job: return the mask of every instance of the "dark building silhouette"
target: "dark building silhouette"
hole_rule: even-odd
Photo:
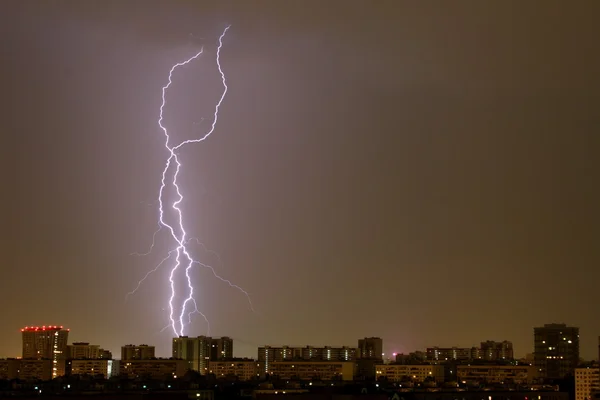
[[[475,347],[467,348],[460,348],[456,347],[448,348],[432,347],[426,349],[426,357],[428,361],[436,361],[440,362],[453,361],[466,361],[480,358],[479,355],[480,351],[481,350]]]
[[[484,342],[481,342],[480,353],[480,358],[487,361],[512,360],[514,359],[513,346],[512,342],[508,341],[497,342],[495,341],[488,341]]]
[[[568,375],[573,373],[579,362],[579,328],[575,327],[569,327],[565,324],[546,324],[542,327],[538,327],[534,328],[534,364],[538,369],[540,377],[551,379],[561,379]]]
[[[368,337],[370,338],[358,339],[358,348],[361,359],[380,360],[384,359],[383,358],[383,348],[382,339],[378,337]]]
[[[218,338],[211,338],[211,342],[210,359],[212,361],[220,360],[229,359],[233,358],[233,340],[228,337],[222,337]]]

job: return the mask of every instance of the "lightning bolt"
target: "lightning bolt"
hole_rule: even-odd
[[[199,58],[203,54],[203,49],[188,59],[172,66],[169,72],[167,84],[162,87],[162,100],[159,112],[158,124],[165,137],[165,147],[169,153],[162,175],[158,199],[159,209],[159,229],[153,233],[151,249],[146,253],[136,255],[147,255],[152,251],[157,234],[164,228],[169,232],[176,245],[168,254],[154,269],[149,271],[138,283],[136,287],[128,296],[133,295],[148,277],[155,272],[175,254],[175,259],[169,275],[169,283],[171,294],[169,300],[169,312],[170,326],[175,335],[184,336],[186,311],[188,324],[192,323],[192,314],[200,314],[206,322],[210,331],[210,325],[208,319],[199,309],[194,296],[195,290],[190,272],[195,265],[210,269],[214,277],[245,294],[252,310],[254,309],[248,292],[218,275],[213,267],[194,259],[187,247],[190,241],[194,240],[208,252],[211,252],[198,239],[188,238],[184,225],[183,212],[180,205],[184,198],[178,182],[178,178],[182,165],[177,152],[186,145],[203,142],[214,132],[218,121],[219,111],[228,90],[226,79],[220,63],[220,55],[223,44],[223,39],[231,26],[227,26],[219,37],[216,58],[216,62],[223,86],[223,92],[215,106],[212,124],[208,132],[199,138],[186,140],[176,145],[171,145],[171,138],[167,129],[163,123],[167,92],[171,86],[174,73],[178,68],[183,67]],[[174,305],[177,296],[176,277],[182,275],[180,270],[185,267],[183,274],[187,283],[186,296],[179,310]],[[176,200],[169,205],[176,215],[176,223],[172,224],[166,221],[164,196],[167,189],[172,189],[176,195]],[[167,177],[171,169],[175,170],[169,183]],[[218,254],[213,252],[219,260]]]

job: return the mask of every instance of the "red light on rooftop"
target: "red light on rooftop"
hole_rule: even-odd
[[[32,332],[37,331],[56,330],[60,330],[64,328],[62,327],[49,325],[47,326],[41,326],[43,327],[37,326],[27,326],[24,328],[20,330],[22,331],[28,331]]]

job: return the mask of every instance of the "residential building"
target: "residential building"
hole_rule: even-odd
[[[474,358],[482,359],[487,361],[514,360],[513,343],[509,341],[496,342],[498,341],[488,341],[484,342],[481,342],[480,353],[479,357]]]
[[[108,379],[113,375],[113,360],[101,359],[75,359],[67,361],[67,375],[85,375],[94,376],[101,375]]]
[[[64,362],[68,339],[69,329],[65,329],[61,326],[34,326],[21,329],[22,335],[22,358],[30,360],[52,360],[52,377],[64,375]]]
[[[273,362],[292,361],[296,360],[301,361],[352,361],[357,359],[358,349],[346,346],[336,347],[331,346],[317,347],[312,346],[298,347],[283,346],[279,347],[265,346],[258,348],[258,360],[263,368],[262,373],[269,373],[269,365]]]
[[[560,379],[573,372],[579,363],[579,328],[575,327],[570,327],[565,324],[547,324],[542,327],[538,327],[534,328],[534,364],[543,378],[556,379]]]
[[[401,354],[396,354],[395,359],[395,364],[404,364],[408,365],[413,364],[419,364],[425,362],[427,357],[425,352],[420,351],[416,351],[408,354],[399,353]]]
[[[235,377],[242,381],[247,381],[255,379],[257,378],[259,365],[256,360],[248,359],[239,359],[223,360],[209,362],[209,373],[214,375],[218,378]]]
[[[91,345],[86,342],[75,342],[70,345],[67,345],[66,358],[69,359],[96,359],[100,358],[100,352],[101,350],[99,345]]]
[[[102,359],[113,359],[111,351],[103,349],[100,349],[99,354],[99,358]]]
[[[121,360],[149,360],[155,358],[155,346],[150,346],[146,344],[136,345],[130,344],[121,347]]]
[[[592,400],[592,394],[600,390],[600,369],[597,367],[588,367],[584,368],[575,368],[575,400]]]
[[[2,359],[0,362],[0,380],[12,380],[18,378],[18,374],[20,367],[21,360],[17,359]]]
[[[383,346],[382,339],[378,337],[368,337],[370,338],[359,339],[358,343],[359,357],[363,359],[383,360]]]
[[[46,381],[58,376],[64,375],[64,372],[59,372],[61,375],[56,375],[57,364],[63,363],[58,369],[59,371],[64,371],[64,365],[64,360],[60,360],[56,363],[51,359],[41,359],[37,360],[33,359],[22,359],[20,362],[17,378],[22,380],[29,381],[41,380]]]
[[[457,380],[467,384],[478,383],[497,383],[506,384],[510,383],[521,384],[532,384],[538,377],[536,367],[527,365],[456,365],[456,372]]]
[[[147,359],[121,360],[120,367],[120,375],[132,378],[141,378],[164,379],[167,377],[172,377],[183,376],[189,368],[189,362],[182,360],[154,358],[156,359]]]
[[[208,368],[213,346],[212,338],[205,336],[191,337],[185,336],[181,336],[177,338],[173,338],[172,347],[172,357],[175,359],[185,360],[190,363],[190,368],[201,373],[203,375],[208,373]]]
[[[330,346],[318,347],[311,346],[299,347],[282,346],[280,347],[264,346],[258,348],[258,361],[265,361],[308,360],[328,361],[330,360],[351,361],[357,359],[357,349],[345,346],[337,347]]]
[[[426,357],[428,361],[440,362],[453,361],[466,361],[480,358],[480,349],[475,347],[467,348],[462,348],[454,347],[448,348],[432,347],[426,349]]]
[[[210,338],[211,347],[210,358],[211,361],[229,359],[233,358],[233,340],[228,337],[221,337],[219,338]]]
[[[354,379],[355,366],[355,362],[351,361],[275,361],[270,364],[270,373],[282,379],[289,379],[310,380],[317,379],[327,381],[333,380],[350,381]],[[260,371],[264,370],[264,365],[259,365]]]
[[[419,383],[427,381],[433,381],[439,383],[444,382],[444,366],[440,365],[426,364],[411,365],[403,364],[377,364],[375,368],[377,380],[378,379],[384,378],[390,382],[412,382]]]

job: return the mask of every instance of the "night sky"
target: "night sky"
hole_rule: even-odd
[[[485,340],[512,340],[518,357],[533,351],[533,327],[556,321],[581,327],[582,357],[597,357],[600,267],[599,224],[600,67],[598,1],[312,1],[6,1],[0,3],[1,160],[4,179],[2,192],[0,357],[21,355],[21,326],[58,324],[71,328],[70,341],[88,341],[117,352],[122,344],[153,343],[159,355],[170,356],[172,331],[159,332],[168,324],[168,268],[159,269],[126,303],[125,296],[166,254],[170,246],[165,230],[158,235],[153,253],[141,258],[130,253],[147,251],[157,226],[157,195],[167,151],[157,123],[161,89],[171,66],[205,47],[201,60],[176,73],[164,122],[180,141],[205,133],[222,88],[215,62],[216,39],[229,23],[221,60],[230,87],[213,137],[180,153],[187,231],[221,256],[192,244],[193,254],[251,293],[256,312],[250,311],[245,296],[198,268],[193,273],[199,307],[211,321],[211,334],[233,336],[237,356],[256,356],[257,345],[355,345],[361,336],[381,336],[386,352],[409,352],[431,346],[474,346]],[[189,335],[207,334],[207,325],[196,315]]]

